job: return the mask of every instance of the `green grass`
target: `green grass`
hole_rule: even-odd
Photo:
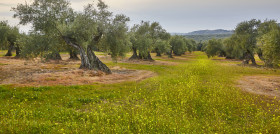
[[[4,57],[6,55],[7,51],[8,50],[0,50],[0,57]],[[14,50],[12,53],[12,57],[16,56],[16,54]]]
[[[8,65],[9,64],[0,63],[0,66]]]
[[[280,75],[279,70],[275,71],[255,68],[236,66],[224,66],[220,64],[220,61],[208,59],[203,53],[196,52],[194,57],[184,62],[180,60],[180,64],[173,66],[145,65],[121,63],[108,63],[109,67],[116,65],[132,69],[143,69],[157,72],[158,76],[147,79],[141,82],[128,82],[116,84],[97,84],[80,86],[28,87],[17,88],[10,86],[0,86],[0,133],[280,133],[280,124],[279,101],[260,96],[245,93],[235,87],[236,80],[242,76],[247,75]]]
[[[7,50],[0,50],[0,57],[3,57],[7,52]]]

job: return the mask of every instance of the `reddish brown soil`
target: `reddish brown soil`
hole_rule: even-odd
[[[63,61],[59,61],[43,62],[39,59],[32,60],[28,60],[17,59],[9,57],[0,57],[0,85],[5,85],[9,84],[16,86],[42,86],[65,85],[78,85],[98,83],[104,83],[106,84],[123,82],[128,81],[140,81],[147,78],[157,75],[153,72],[142,70],[131,70],[118,67],[114,67],[110,69],[114,72],[110,75],[105,75],[104,73],[92,70],[84,70],[78,69],[81,61],[75,61],[67,60],[64,55]]]
[[[247,92],[260,95],[264,95],[270,97],[280,99],[280,76],[246,76],[244,77],[238,81],[239,85],[238,86],[243,90]]]

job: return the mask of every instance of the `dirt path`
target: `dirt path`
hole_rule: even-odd
[[[280,99],[280,76],[245,76],[239,80],[238,81],[239,85],[237,86],[239,87],[243,90],[250,93],[261,95],[263,95],[274,98],[275,97],[278,99]]]
[[[141,70],[132,70],[124,68],[118,67],[114,67],[110,69],[114,72],[110,75],[105,75],[104,73],[92,70],[83,70],[79,69],[80,61],[65,60],[57,62],[48,62],[44,63],[39,60],[28,61],[6,57],[0,57],[0,85],[4,85],[25,86],[42,86],[65,85],[80,85],[98,83],[102,83],[107,84],[123,82],[128,81],[139,81],[157,75],[151,71]]]

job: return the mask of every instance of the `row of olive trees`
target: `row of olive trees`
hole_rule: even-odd
[[[130,58],[130,60],[138,59],[153,60],[150,53],[155,52],[157,56],[160,56],[165,53],[169,55],[169,57],[172,57],[172,53],[179,56],[183,54],[187,51],[191,52],[195,50],[196,48],[196,43],[194,40],[186,39],[185,37],[181,36],[172,36],[164,29],[162,27],[158,22],[152,22],[154,23],[146,22],[142,21],[141,23],[132,27],[129,33],[132,46],[133,55]]]
[[[80,53],[81,63],[80,68],[85,69],[93,69],[100,70],[110,75],[111,71],[105,64],[103,64],[95,54],[94,50],[97,50],[109,53],[115,62],[119,56],[125,56],[126,53],[132,50],[134,55],[129,59],[143,59],[152,60],[150,52],[156,52],[158,57],[167,52],[171,57],[173,52],[176,55],[180,55],[188,51],[193,51],[195,47],[195,41],[191,40],[188,40],[181,36],[172,36],[157,22],[152,23],[143,21],[139,24],[134,26],[129,30],[128,26],[129,18],[122,14],[116,15],[109,11],[107,5],[101,0],[85,6],[83,12],[74,11],[71,7],[69,2],[65,0],[35,0],[30,4],[19,4],[11,10],[15,12],[14,17],[19,19],[21,25],[32,24],[32,29],[27,35],[19,33],[17,27],[8,26],[7,22],[1,22],[0,29],[2,33],[0,39],[4,48],[10,48],[8,52],[7,56],[11,56],[11,50],[15,47],[17,51],[17,55],[21,55],[21,57],[30,58],[40,57],[48,59],[61,59],[59,52],[64,51],[70,51],[70,58],[78,58],[77,53]]]
[[[20,33],[18,27],[9,25],[7,21],[0,21],[0,49],[3,50],[8,50],[5,56],[12,56],[12,51],[15,50],[16,52],[16,57],[19,58],[34,58],[40,56],[41,56],[41,58],[58,60],[62,58],[59,54],[60,51],[69,51],[70,53],[70,59],[78,59],[76,51],[75,51],[69,47],[63,45],[63,42],[58,42],[58,40],[54,38],[50,39],[46,37],[46,36],[33,31],[31,32],[27,35],[24,33]]]
[[[206,48],[205,46],[205,51],[208,57],[219,55],[220,56],[226,56],[227,58],[243,60],[243,64],[247,64],[251,61],[253,65],[256,65],[255,55],[258,55],[260,59],[264,61],[266,66],[273,67],[278,67],[280,63],[280,28],[279,24],[277,24],[275,20],[266,20],[263,22],[254,19],[249,21],[245,21],[238,24],[233,35],[231,37],[224,40],[219,40],[213,39],[208,42]]]
[[[105,64],[103,64],[95,54],[93,50],[98,50],[105,51],[111,54],[112,59],[116,60],[116,57],[120,56],[124,56],[129,49],[130,42],[129,40],[127,23],[130,19],[123,14],[115,15],[109,11],[107,6],[104,2],[100,0],[96,3],[89,4],[85,6],[83,12],[74,11],[71,7],[69,2],[65,0],[35,0],[30,4],[19,4],[12,10],[15,12],[14,17],[19,18],[20,24],[24,25],[28,24],[32,24],[32,30],[26,37],[17,39],[17,43],[21,45],[22,52],[21,53],[23,57],[34,57],[41,56],[45,58],[54,58],[61,59],[59,52],[68,50],[72,58],[77,58],[77,52],[80,54],[81,62],[80,68],[85,69],[93,69],[100,70],[110,75],[111,71]]]

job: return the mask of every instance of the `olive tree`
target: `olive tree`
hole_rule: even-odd
[[[258,39],[258,45],[260,49],[262,52],[263,59],[265,63],[266,66],[273,67],[278,67],[280,63],[280,27],[276,22],[276,21],[271,20],[273,21],[267,21],[261,24],[260,29],[259,28],[260,35]]]
[[[223,46],[226,56],[227,59],[240,59],[240,60],[244,59],[244,55],[245,51],[244,52],[243,48],[239,42],[238,37],[236,34],[233,34],[232,36],[223,40]]]
[[[166,52],[170,51],[170,47],[169,42],[168,42],[171,37],[171,35],[164,29],[162,27],[158,22],[153,22],[150,27],[151,33],[150,31],[152,42],[152,46],[154,47],[154,51],[155,51],[157,55],[155,56],[161,56],[161,54]]]
[[[187,48],[185,37],[177,35],[171,37],[170,42],[171,48],[174,54],[178,56],[180,56],[185,53],[188,49]]]
[[[4,47],[8,49],[8,51],[5,56],[12,56],[12,51],[15,47],[16,51],[16,57],[19,57],[20,55],[20,47],[18,43],[17,44],[17,40],[20,36],[20,34],[18,28],[14,26],[10,26],[8,23],[8,21],[1,21],[0,24],[0,45],[1,43],[2,47]]]
[[[107,66],[101,62],[94,52],[93,49],[98,46],[103,37],[107,35],[109,25],[112,21],[113,16],[112,12],[108,12],[108,7],[103,1],[99,0],[96,6],[94,3],[86,5],[83,12],[76,12],[70,7],[70,3],[65,0],[35,0],[30,4],[20,4],[13,8],[15,12],[14,17],[20,18],[20,24],[27,24],[31,23],[34,31],[38,32],[38,33],[46,38],[53,39],[63,40],[66,44],[73,47],[79,51],[81,59],[80,69],[93,69],[100,70],[110,75],[111,71]],[[102,44],[106,45],[107,43]]]
[[[214,39],[210,39],[212,40],[209,40],[207,44],[205,53],[207,54],[208,58],[211,57],[217,56],[218,55],[222,55],[223,51],[224,51],[223,49],[223,45],[221,40],[219,39],[220,40]]]
[[[243,56],[244,56],[243,64],[249,64],[250,59],[252,63],[254,65],[256,65],[256,62],[254,57],[255,51],[257,46],[256,45],[258,33],[258,28],[261,22],[262,21],[258,20],[253,19],[249,21],[245,21],[238,24],[235,30],[235,34],[237,35],[238,42],[241,46],[244,52]]]
[[[128,28],[127,23],[129,20],[129,18],[124,15],[119,14],[121,15],[116,15],[112,22],[112,23],[109,24],[106,32],[107,33],[102,43],[108,44],[99,47],[106,47],[102,49],[104,50],[108,50],[107,51],[111,52],[111,58],[116,62],[118,56],[125,57],[125,53],[128,52],[131,44],[128,32]]]
[[[168,42],[170,38],[170,34],[166,32],[158,22],[155,22],[151,23],[147,21],[143,21],[139,24],[133,26],[130,31],[130,40],[132,44],[133,55],[130,58],[130,60],[137,59],[153,60],[150,53],[153,51],[157,53],[157,56],[161,56],[161,54],[167,51],[169,51],[170,47],[169,43]],[[138,50],[138,55],[137,53]]]
[[[276,21],[274,20],[265,20],[264,22],[259,25],[258,30],[258,35],[257,40],[258,40],[257,44],[257,48],[256,51],[259,57],[262,61],[265,61],[267,63],[266,61],[269,61],[267,60],[265,60],[263,56],[263,49],[262,51],[263,46],[262,39],[265,34],[267,34],[275,28],[276,28],[276,27],[272,25],[277,25]]]
[[[153,45],[153,41],[151,38],[150,22],[146,22],[142,21],[141,24],[135,25],[134,26],[131,30],[130,35],[132,36],[131,38],[132,48],[134,53],[130,59],[130,60],[137,59],[153,60],[150,54],[153,48],[152,43]],[[137,51],[138,49],[138,53],[137,55]]]
[[[189,52],[192,52],[196,50],[196,42],[192,39],[186,39],[186,45]]]
[[[62,40],[59,40],[59,37],[55,36],[49,37],[50,34],[44,35],[41,34],[37,32],[31,32],[27,35],[22,35],[20,39],[19,37],[18,43],[20,43],[22,47],[21,48],[21,56],[24,58],[35,58],[39,56],[40,56],[41,59],[43,59],[50,60],[48,59],[57,60],[61,60],[61,57],[59,53],[61,50],[62,49],[61,46],[63,44]]]

